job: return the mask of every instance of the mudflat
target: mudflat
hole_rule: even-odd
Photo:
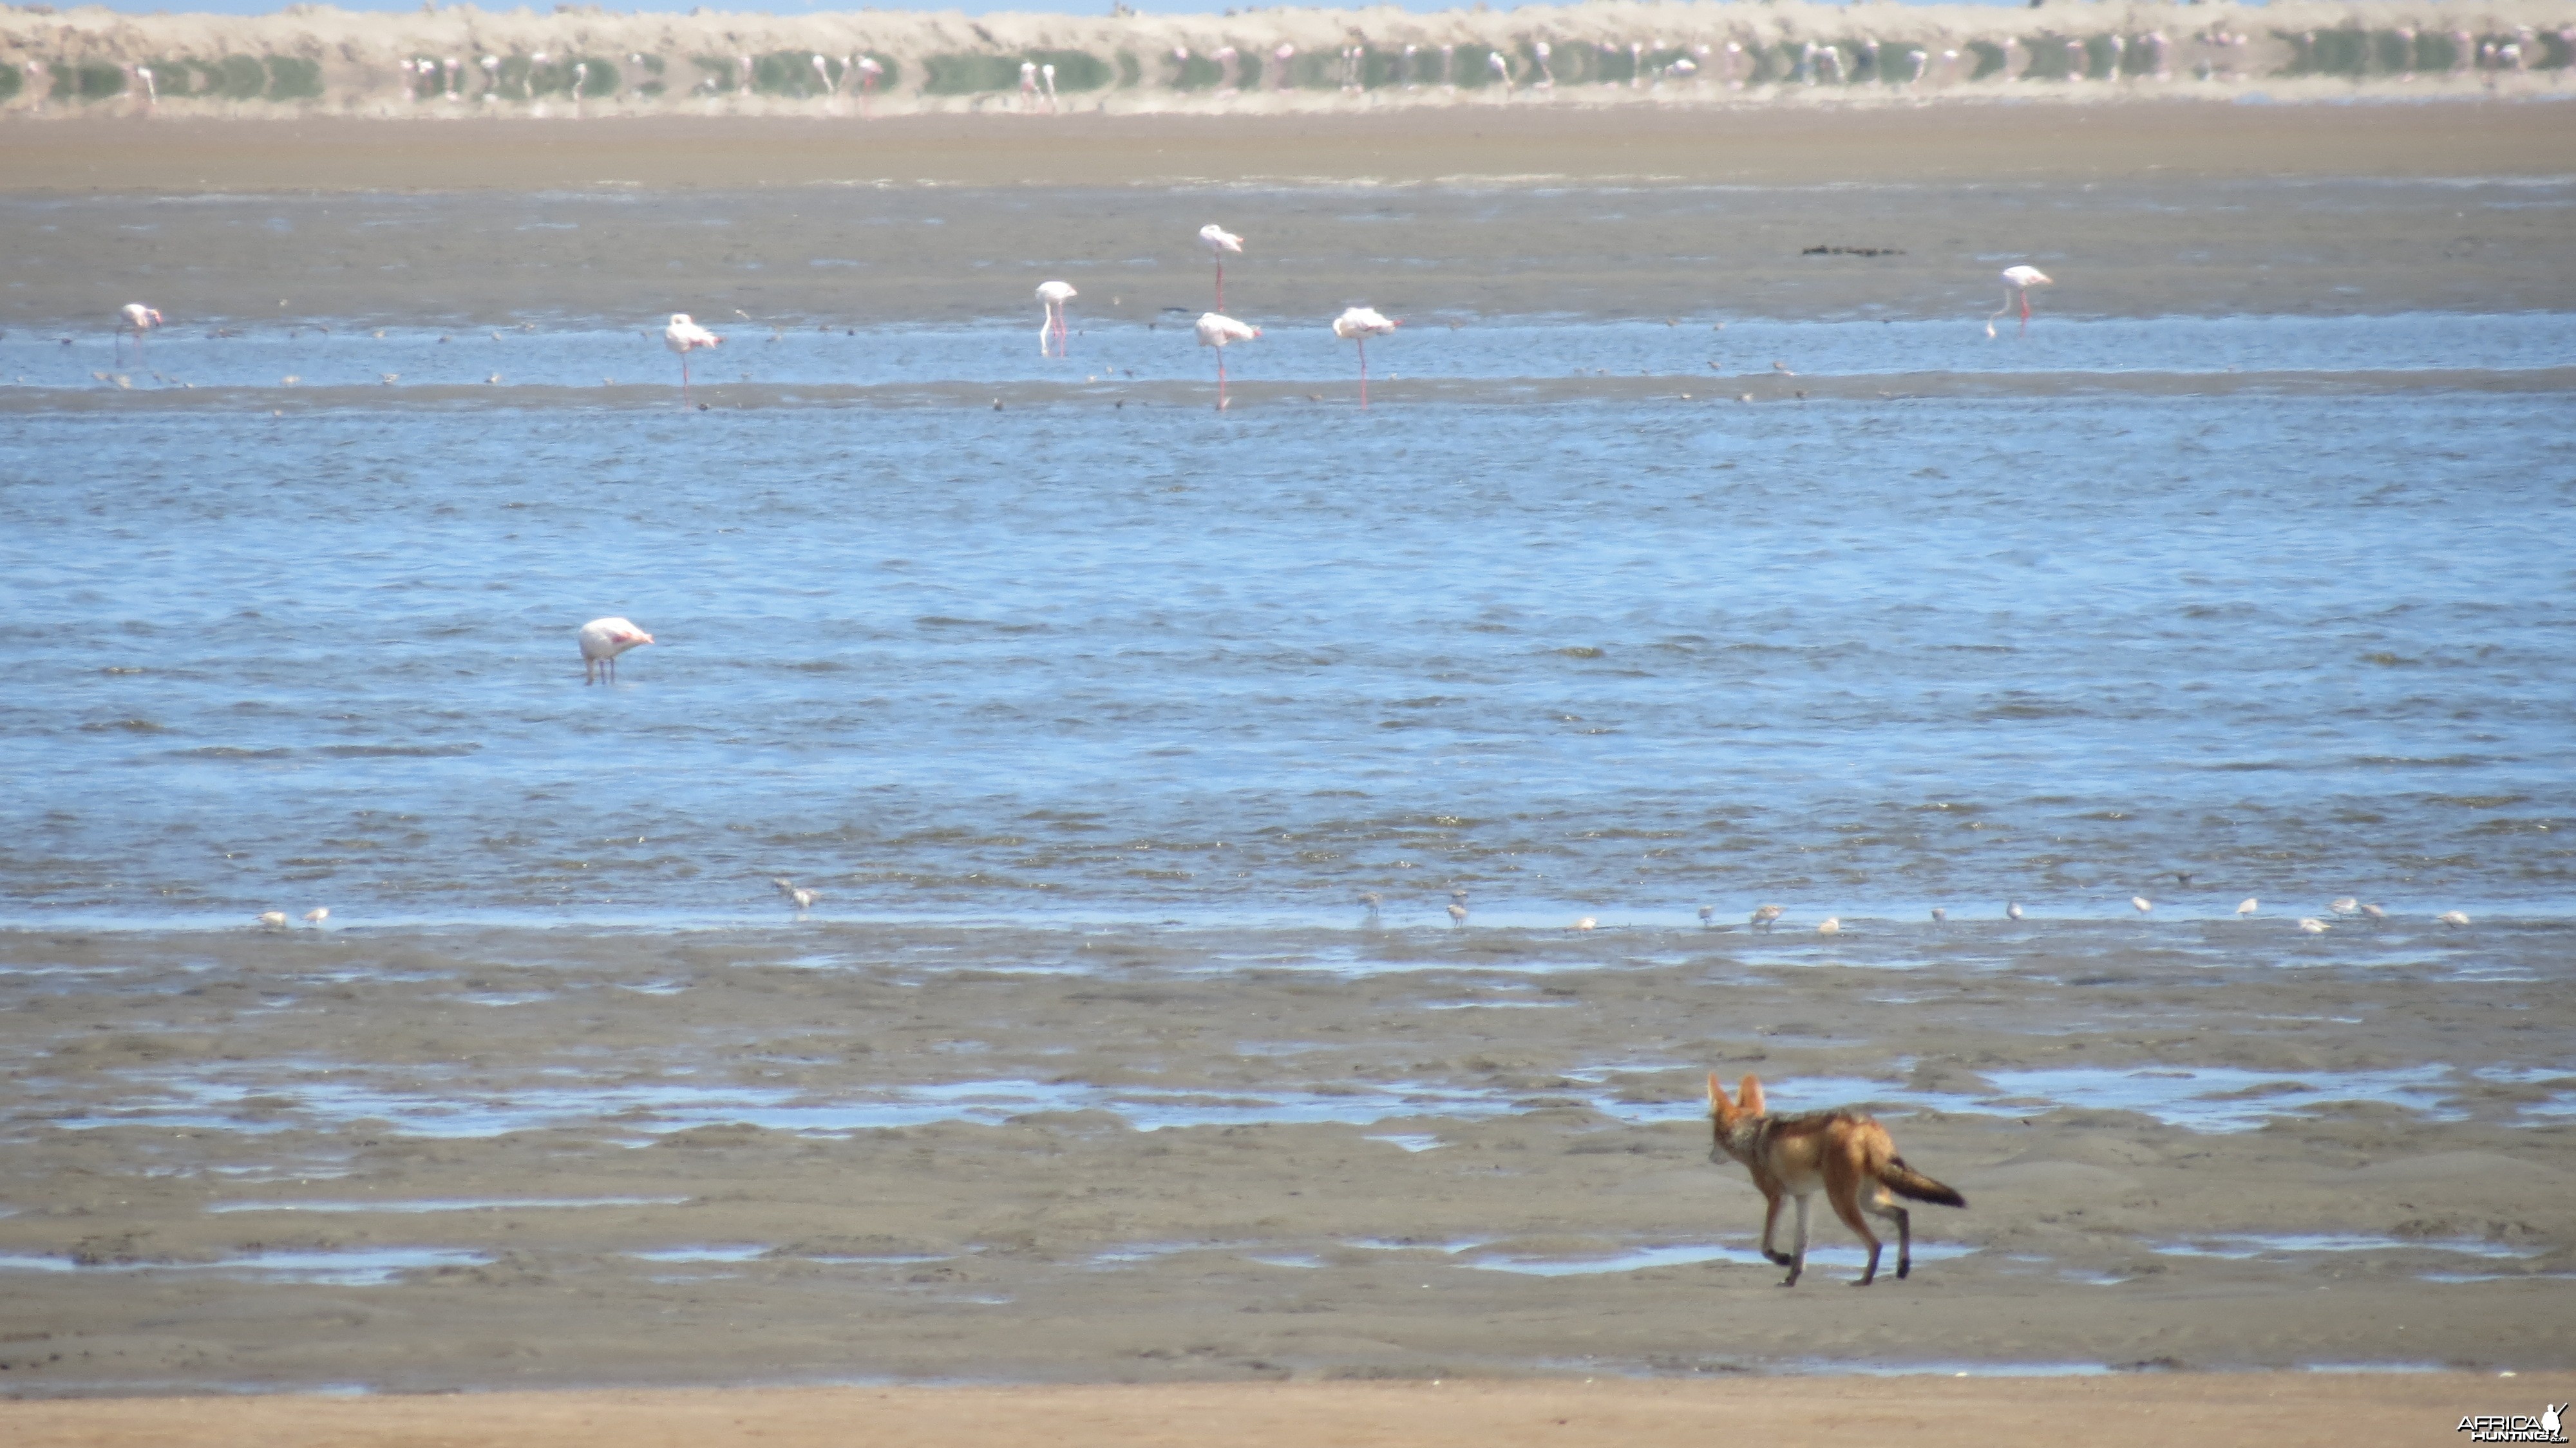
[[[1776,185],[2006,181],[2558,175],[2576,135],[2576,107],[2537,101],[2257,105],[2188,100],[2140,100],[2089,104],[1988,102],[1787,111],[1630,107],[1418,110],[1360,115],[926,115],[872,120],[771,117],[620,117],[577,122],[513,118],[428,122],[358,118],[135,120],[11,126],[0,192],[157,195],[255,191],[468,191],[625,186],[653,190],[849,184],[1121,187],[1125,185],[1468,182]]]
[[[1806,114],[1621,110],[1358,117],[1081,117],[1046,126],[983,116],[854,123],[710,118],[583,123],[219,122],[17,127],[0,178],[0,246],[12,259],[0,324],[97,328],[122,303],[145,296],[177,325],[653,322],[671,311],[784,325],[949,324],[1022,312],[1037,281],[1060,276],[1082,289],[1074,320],[1139,323],[1204,306],[1208,277],[1196,230],[1216,218],[1253,240],[1228,271],[1229,307],[1258,322],[1368,300],[1392,315],[1466,322],[1481,316],[1951,317],[1991,311],[2003,261],[2031,259],[2060,275],[2042,306],[2089,317],[2560,310],[2576,307],[2576,240],[2549,180],[2576,142],[2576,107],[2533,103],[2279,108],[2173,103],[2076,107],[1954,106]]]

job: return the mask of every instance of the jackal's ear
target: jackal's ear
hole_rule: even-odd
[[[1739,1105],[1741,1110],[1753,1116],[1766,1114],[1765,1100],[1760,1082],[1756,1076],[1748,1073],[1742,1080],[1739,1090]]]

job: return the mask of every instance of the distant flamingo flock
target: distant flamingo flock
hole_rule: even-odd
[[[1244,254],[1244,238],[1213,223],[1202,227],[1197,236],[1214,261],[1214,308],[1199,317],[1192,327],[1199,345],[1217,351],[1217,411],[1229,409],[1225,348],[1261,338],[1263,330],[1225,313],[1224,264],[1226,256]],[[1392,335],[1403,323],[1363,304],[1348,307],[1328,324],[1336,339],[1355,343],[1358,361],[1358,404],[1364,411],[1368,406],[1367,341]],[[1048,279],[1034,290],[1042,309],[1039,337],[1041,357],[1065,358],[1069,353],[1068,305],[1080,295],[1069,282]],[[725,338],[696,323],[688,313],[671,313],[663,334],[665,346],[680,359],[682,408],[691,406],[690,352],[721,346]],[[2006,302],[1986,320],[1987,337],[1997,336],[1993,322],[2019,305],[2022,332],[2027,333],[2030,315],[2029,288],[2053,284],[2050,277],[2030,265],[2014,265],[2000,272]],[[139,358],[146,333],[163,325],[162,313],[140,302],[123,305],[116,314],[115,335],[119,344],[131,335]]]

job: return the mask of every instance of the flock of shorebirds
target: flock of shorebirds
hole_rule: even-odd
[[[1224,257],[1244,252],[1244,238],[1212,223],[1202,227],[1197,236],[1215,260],[1215,307],[1198,318],[1193,327],[1199,346],[1216,349],[1218,411],[1228,409],[1225,348],[1262,337],[1262,329],[1225,314]],[[1368,408],[1367,341],[1391,334],[1403,324],[1365,305],[1348,307],[1328,324],[1336,338],[1357,344],[1360,407]],[[1043,310],[1039,338],[1041,356],[1064,357],[1069,340],[1066,309],[1079,294],[1069,282],[1049,279],[1034,290]],[[665,346],[680,359],[682,408],[690,408],[690,353],[720,346],[726,340],[685,313],[672,313],[663,332]],[[1997,336],[1995,322],[2019,306],[2021,329],[2029,328],[2031,288],[2054,284],[2051,278],[2034,266],[2015,265],[2000,272],[2005,301],[1986,321],[1987,337]],[[136,301],[119,309],[115,330],[119,343],[130,334],[139,359],[146,334],[164,324],[160,311]],[[585,641],[585,658],[592,657]]]
[[[770,883],[801,918],[822,897],[820,892],[780,876]],[[2386,909],[2348,896],[2329,901],[2328,912],[2338,917],[2358,917],[2376,923],[2389,918]],[[1755,929],[1770,933],[1782,919],[1786,907],[1765,903],[1751,912],[1747,922]],[[1463,927],[1470,917],[1468,890],[1452,889],[1445,912],[1455,926]],[[264,930],[283,932],[292,928],[285,912],[271,910],[258,915],[255,923]],[[1356,898],[1371,918],[1381,913],[1385,898],[1377,891],[1361,891]],[[2296,922],[2301,932],[2317,936],[2334,928],[2326,919],[2305,916]],[[2466,928],[2472,921],[2466,913],[2454,908],[2433,918],[2452,928]],[[1831,937],[1842,931],[1840,919],[1827,915],[1813,927],[1815,934]],[[329,918],[331,911],[326,906],[306,912],[301,918],[308,927],[320,928]],[[1704,928],[1716,928],[1716,905],[1702,905],[1696,912]],[[2233,913],[2242,919],[2258,914],[2260,901],[2248,896]],[[1567,928],[1581,933],[1599,928],[1596,917],[1584,916]],[[2026,913],[2018,902],[2008,902],[2001,913],[2009,920],[2021,921]],[[2143,917],[2154,905],[2143,896],[2132,896],[2130,904]],[[1936,925],[1948,921],[1947,908],[1931,907],[1930,918]]]
[[[2357,917],[2377,924],[2389,918],[2387,909],[2346,895],[2328,902],[2327,911],[2335,917]],[[1749,913],[1748,924],[1755,930],[1770,932],[1784,919],[1785,906],[1764,903]],[[1467,889],[1451,889],[1445,912],[1455,926],[1464,926],[1471,914]],[[1355,898],[1370,917],[1379,915],[1384,905],[1383,893],[1364,889]],[[2304,934],[2326,934],[2334,926],[2323,918],[2301,917],[2296,925]],[[2466,913],[2454,908],[2433,918],[2452,928],[2466,928],[2472,921]],[[1814,933],[1828,937],[1840,934],[1844,927],[1838,917],[1827,915],[1814,925]],[[2260,899],[2248,896],[2232,912],[2239,918],[2250,918],[2260,913]],[[2155,903],[2142,895],[2133,895],[2128,902],[2142,919],[2153,911]],[[1701,905],[1696,913],[1704,928],[1716,928],[1717,906]],[[2001,913],[2005,919],[2018,922],[2026,917],[2022,904],[2008,900]],[[1585,915],[1566,928],[1582,933],[1598,928],[1597,918]],[[1928,915],[1935,925],[1946,923],[1950,915],[1946,907],[1933,906]],[[2192,880],[2188,872],[2177,872],[2177,883],[2188,887]]]

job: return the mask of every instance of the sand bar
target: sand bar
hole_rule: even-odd
[[[1068,1448],[1152,1448],[1224,1443],[1250,1448],[1306,1448],[1312,1445],[1496,1448],[1725,1440],[1784,1445],[1892,1441],[1929,1445],[2060,1444],[2153,1448],[2188,1442],[2355,1448],[2453,1441],[2462,1415],[2542,1412],[2542,1402],[2576,1395],[2576,1376],[2246,1374],[2063,1379],[1772,1379],[1717,1383],[1456,1382],[1350,1385],[722,1390],[328,1399],[301,1397],[0,1403],[0,1429],[22,1448],[263,1444],[263,1448],[471,1448],[544,1442],[557,1448],[654,1448],[754,1442],[784,1448],[865,1442],[887,1448],[1045,1444]]]

